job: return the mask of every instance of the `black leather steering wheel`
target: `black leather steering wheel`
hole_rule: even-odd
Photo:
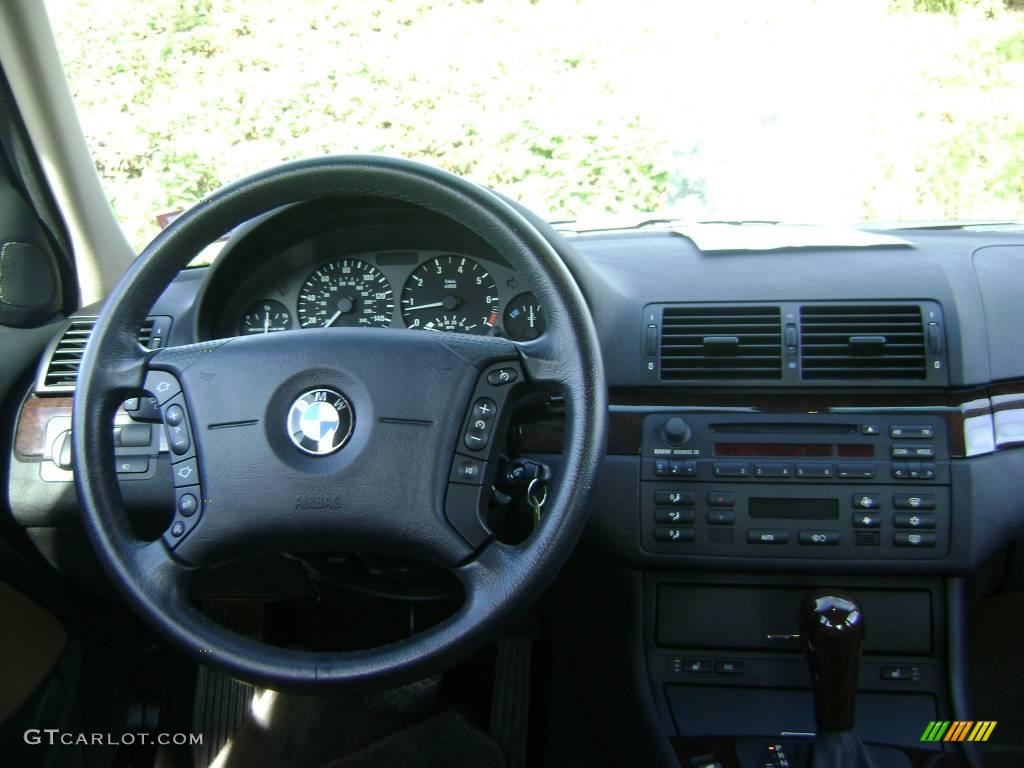
[[[607,395],[596,334],[585,301],[556,249],[567,246],[494,193],[448,173],[412,162],[368,156],[335,156],[287,164],[228,185],[177,219],[132,264],[104,305],[82,359],[73,409],[73,465],[84,526],[113,583],[162,639],[238,678],[280,689],[408,681],[440,669],[472,649],[538,598],[570,554],[584,526],[589,493],[606,446]],[[283,205],[312,200],[357,198],[401,201],[439,213],[482,237],[524,277],[546,309],[548,330],[536,340],[518,343],[506,339],[391,329],[317,329],[248,336],[147,352],[138,344],[138,331],[154,302],[195,253],[232,227]],[[382,552],[425,559],[450,569],[464,585],[465,602],[449,619],[403,641],[359,652],[321,653],[279,648],[237,635],[207,618],[188,600],[189,582],[197,569],[256,552],[335,549]],[[527,541],[515,547],[494,541],[481,518],[510,392],[521,386],[560,387],[565,401],[565,449],[539,527]],[[135,539],[127,523],[115,473],[111,420],[119,404],[145,390],[159,401],[170,444],[176,488],[174,519],[161,538],[148,542]]]

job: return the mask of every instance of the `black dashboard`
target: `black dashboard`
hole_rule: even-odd
[[[594,498],[587,542],[618,560],[648,566],[808,570],[839,567],[860,572],[958,573],[969,570],[1024,529],[1024,512],[1013,479],[1021,475],[1024,440],[1024,343],[1018,297],[1024,289],[1024,237],[1014,232],[912,230],[899,232],[900,242],[875,245],[703,250],[685,232],[630,230],[570,234],[569,268],[588,301],[600,340],[610,393],[612,423],[607,457]],[[235,231],[213,266],[184,270],[153,309],[147,344],[182,345],[219,337],[339,324],[451,331],[529,339],[543,332],[544,313],[521,278],[481,238],[425,210],[367,200],[347,207],[295,206],[273,212]],[[95,307],[83,310],[53,343],[22,409],[22,426],[35,419],[33,433],[21,432],[12,457],[13,509],[22,524],[35,528],[74,519],[74,498],[58,440],[71,426],[59,407],[73,389],[74,351],[83,345]],[[125,458],[122,485],[158,526],[168,477],[166,438],[158,426],[117,449]],[[540,456],[555,466],[562,443],[557,398],[520,416],[509,433],[508,453]],[[147,422],[144,399],[120,415],[119,429]],[[900,440],[893,429],[925,427],[922,439]],[[785,504],[817,513],[772,515],[767,511]]]

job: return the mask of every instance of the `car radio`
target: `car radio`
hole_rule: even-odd
[[[644,550],[658,554],[789,557],[939,559],[948,554],[950,529],[949,460],[945,423],[940,417],[899,414],[762,414],[758,413],[666,412],[645,416],[642,441],[641,540]]]

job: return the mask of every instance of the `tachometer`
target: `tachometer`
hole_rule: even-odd
[[[344,326],[383,327],[390,325],[394,311],[394,299],[392,289],[386,277],[374,266],[363,260],[346,258],[329,262],[317,268],[305,281],[299,291],[297,310],[300,328]]]
[[[280,302],[273,300],[264,300],[251,305],[246,311],[241,319],[239,331],[242,335],[250,335],[290,330],[292,321],[290,311]]]
[[[473,259],[458,255],[443,255],[427,261],[414,270],[404,286],[401,302],[402,317],[409,329],[448,330],[483,335],[491,333],[498,318],[499,304],[498,292],[494,281],[484,268]]]

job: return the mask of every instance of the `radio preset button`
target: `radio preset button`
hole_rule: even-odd
[[[695,502],[695,493],[691,491],[667,490],[655,490],[655,504],[665,506],[692,506]]]
[[[856,528],[863,528],[874,529],[880,527],[881,517],[879,513],[875,512],[854,512],[851,517],[852,525]]]
[[[899,528],[922,529],[934,529],[936,525],[936,517],[935,513],[928,512],[918,513],[911,513],[898,513],[894,515],[894,527]]]
[[[921,510],[931,510],[936,508],[936,500],[934,495],[930,494],[911,494],[895,494],[893,497],[893,508],[898,509]]]
[[[803,464],[797,466],[796,473],[797,477],[806,478],[814,478],[827,479],[833,477],[833,465],[827,465]]]
[[[786,544],[788,541],[788,531],[780,529],[750,529],[747,533],[747,537],[748,543],[759,544]]]
[[[735,496],[734,492],[728,491],[709,491],[707,498],[708,507],[731,507],[735,505]]]
[[[789,464],[770,463],[762,464],[754,464],[754,476],[757,477],[787,478],[793,476],[793,466]]]
[[[733,525],[735,522],[735,512],[731,510],[713,509],[707,510],[707,522],[711,525]]]
[[[677,542],[681,543],[694,541],[695,535],[694,529],[685,527],[681,528],[677,527],[659,526],[655,528],[654,537],[656,541],[665,542]]]
[[[694,520],[694,510],[690,509],[671,508],[656,508],[655,513],[655,520],[658,523],[673,524],[692,524]]]
[[[715,477],[750,477],[750,466],[745,463],[727,462],[729,463],[716,463],[712,466]]]
[[[850,479],[870,479],[874,477],[875,473],[873,465],[859,465],[839,464],[837,473],[839,478]]]
[[[890,427],[889,433],[891,438],[896,439],[930,439],[934,437],[934,432],[933,427],[926,425],[894,426]]]
[[[881,508],[881,495],[874,493],[858,493],[852,495],[852,504],[855,509],[873,510]]]
[[[834,530],[800,530],[798,536],[798,540],[801,545],[838,545],[839,541],[839,532]]]
[[[898,531],[894,533],[893,541],[895,546],[902,547],[934,547],[936,539],[934,533],[922,533],[903,531]]]

